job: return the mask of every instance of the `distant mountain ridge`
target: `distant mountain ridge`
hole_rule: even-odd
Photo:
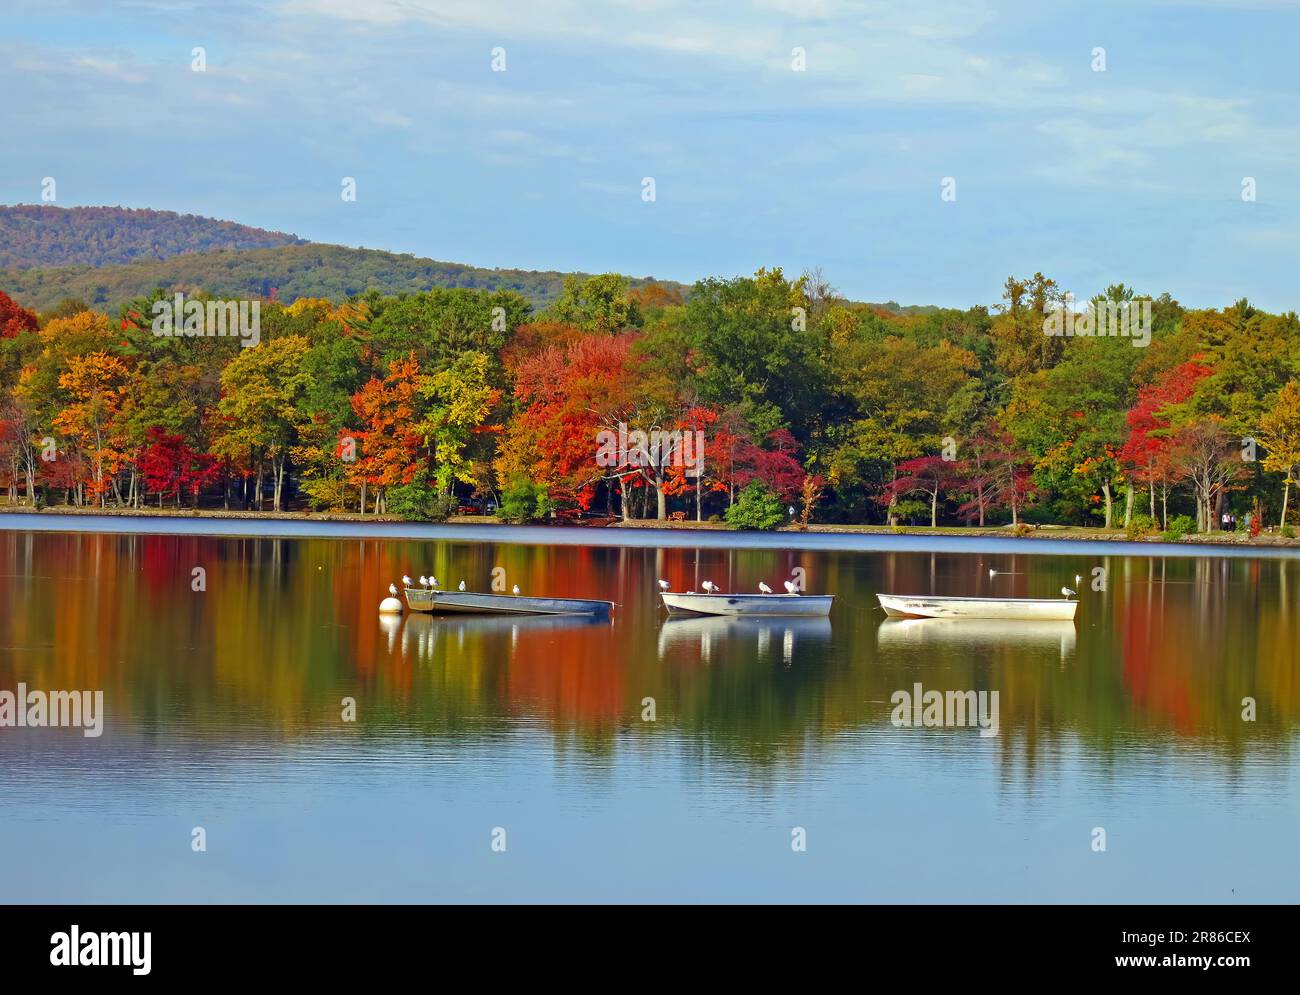
[[[129,301],[159,288],[231,298],[268,297],[273,292],[285,304],[304,296],[339,301],[374,288],[384,294],[411,293],[437,288],[516,290],[541,310],[559,297],[566,277],[590,274],[479,267],[378,250],[309,242],[296,236],[190,214],[114,207],[58,207],[50,205],[0,205],[0,288],[28,308],[47,313],[69,298],[110,314]],[[685,299],[689,285],[650,277],[628,277],[631,287],[658,286]],[[938,309],[926,306],[903,306],[893,301],[868,306],[903,315],[923,314]]]
[[[566,276],[584,277],[589,274],[505,269],[488,269],[375,250],[312,243],[276,247],[181,254],[162,261],[142,260],[119,266],[69,266],[0,271],[0,288],[24,305],[39,312],[50,310],[69,297],[112,314],[121,305],[158,288],[189,293],[203,291],[218,297],[268,297],[274,289],[277,298],[287,304],[300,297],[318,297],[339,301],[374,288],[386,294],[421,292],[436,287],[518,291],[540,309],[558,298]],[[682,284],[645,278],[628,278],[631,286],[657,285],[684,295],[690,289]]]
[[[218,249],[252,249],[305,244],[305,240],[291,234],[264,230],[232,222],[175,212],[113,207],[83,207],[63,208],[52,205],[0,205],[0,269],[25,269],[54,266],[101,266],[126,264],[141,260],[161,261],[186,253],[195,253]]]

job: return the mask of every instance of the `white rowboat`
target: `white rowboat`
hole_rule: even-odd
[[[587,615],[608,616],[615,606],[613,602],[600,600],[536,597],[516,595],[436,590],[425,588],[405,588],[405,595],[408,606],[412,611],[457,614],[539,615]]]
[[[768,594],[708,594],[663,592],[660,596],[671,615],[764,616],[828,616],[833,602],[834,595]]]
[[[1071,621],[1075,618],[1078,602],[1064,598],[1056,599],[1022,599],[899,595],[877,594],[880,605],[890,617],[915,618],[986,619],[1053,621]]]

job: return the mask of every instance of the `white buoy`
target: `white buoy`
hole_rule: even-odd
[[[394,597],[387,597],[382,600],[379,606],[379,613],[388,615],[401,614],[403,609],[401,601]]]

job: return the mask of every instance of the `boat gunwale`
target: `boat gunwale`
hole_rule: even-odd
[[[668,591],[660,591],[661,596],[667,595],[687,597],[716,598],[759,598],[763,599],[772,598],[788,599],[799,598],[805,599],[824,598],[834,598],[835,594],[804,594],[792,593],[734,592],[730,593],[714,592]]]
[[[1052,598],[1001,598],[966,596],[930,595],[906,595],[877,593],[877,598],[890,598],[913,601],[959,601],[993,603],[1028,604],[1040,603],[1051,604],[1058,604],[1064,602],[1075,602],[1069,597]]]

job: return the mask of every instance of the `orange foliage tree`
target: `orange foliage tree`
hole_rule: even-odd
[[[54,419],[55,428],[80,446],[88,461],[89,475],[82,481],[91,498],[103,506],[108,489],[116,486],[115,478],[123,458],[122,444],[114,425],[123,401],[129,370],[123,361],[105,352],[95,352],[87,355],[69,357],[67,371],[59,376],[59,386],[73,398]]]
[[[349,467],[349,481],[360,488],[361,512],[365,513],[368,491],[374,490],[374,510],[378,515],[384,508],[387,489],[413,481],[424,465],[419,453],[423,440],[420,430],[420,365],[413,352],[393,362],[384,379],[372,378],[352,398],[352,407],[362,426],[358,433],[359,453]]]

